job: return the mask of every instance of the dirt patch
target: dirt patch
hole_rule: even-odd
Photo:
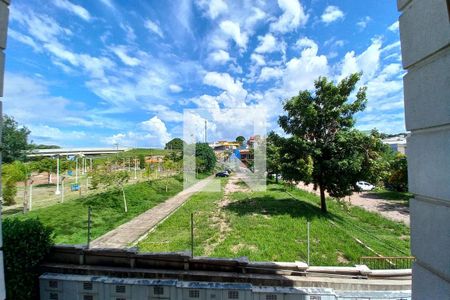
[[[337,252],[337,261],[342,264],[349,264],[350,262],[345,256],[343,253],[339,252]]]
[[[405,205],[403,201],[381,199],[375,195],[365,192],[357,193],[359,192],[355,192],[350,196],[345,198],[346,201],[352,205],[360,207],[368,211],[375,212],[380,214],[386,218],[394,221],[401,222],[408,226],[410,225],[410,214],[409,207]],[[298,183],[297,187],[306,191],[319,195],[319,191],[314,189],[312,184],[307,185],[303,183]]]
[[[258,248],[254,245],[249,245],[241,243],[240,243],[236,245],[233,245],[230,249],[232,253],[236,254],[240,251],[246,249],[251,250],[249,251],[254,252],[258,250]]]
[[[218,246],[226,239],[227,235],[231,230],[228,217],[224,210],[224,208],[232,202],[230,194],[237,192],[249,191],[247,187],[246,189],[240,182],[240,178],[236,176],[231,176],[228,181],[224,188],[224,197],[220,200],[218,204],[218,208],[210,218],[210,223],[213,224],[213,227],[217,228],[217,234],[205,241],[205,245],[204,252],[207,257],[212,254],[217,246]]]

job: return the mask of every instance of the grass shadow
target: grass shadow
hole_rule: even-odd
[[[407,202],[408,204],[409,200],[414,196],[411,194],[406,192],[402,192],[388,191],[387,190],[383,191],[369,192],[361,195],[362,198],[377,198],[387,200],[399,201],[398,200]]]
[[[225,206],[225,209],[235,213],[240,216],[256,214],[267,215],[289,215],[293,218],[305,218],[309,220],[317,218],[341,219],[341,217],[329,212],[324,214],[320,209],[320,208],[310,203],[288,197],[279,199],[271,196],[262,196],[258,197],[253,197],[232,202]]]
[[[48,184],[48,183],[45,184],[37,184],[33,186],[36,188],[45,188],[54,187],[57,185],[53,183]]]

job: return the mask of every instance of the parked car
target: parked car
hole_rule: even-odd
[[[367,182],[363,181],[359,181],[356,183],[356,187],[357,186],[359,190],[364,191],[370,191],[374,189],[375,187],[375,186]]]
[[[215,177],[227,177],[230,175],[226,172],[219,172],[215,174]]]

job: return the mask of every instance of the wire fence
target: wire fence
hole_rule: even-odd
[[[415,261],[415,257],[411,256],[386,257],[371,256],[364,256],[360,258],[360,264],[363,264],[367,266],[371,269],[411,269],[414,261]]]

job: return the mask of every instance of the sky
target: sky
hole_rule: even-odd
[[[276,1],[254,0],[227,1],[223,0],[130,1],[126,0],[15,0],[11,3],[5,71],[4,112],[31,130],[31,140],[35,143],[54,144],[66,147],[110,147],[118,143],[120,147],[161,147],[173,137],[183,137],[183,118],[194,124],[200,140],[203,135],[204,120],[208,120],[208,141],[232,139],[239,135],[251,136],[256,117],[260,118],[263,111],[267,130],[283,133],[276,122],[283,111],[283,102],[306,89],[312,89],[315,79],[323,75],[336,82],[354,72],[364,72],[358,86],[367,86],[368,103],[365,111],[356,114],[357,128],[363,130],[377,129],[387,133],[405,132],[401,58],[396,5],[391,1],[280,0]]]

